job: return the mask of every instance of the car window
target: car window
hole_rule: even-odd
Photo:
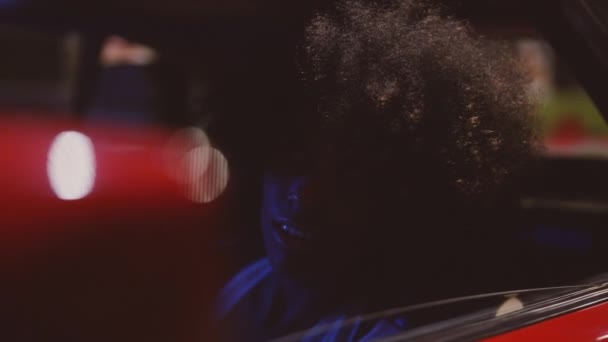
[[[590,10],[590,11],[596,14],[597,18],[599,18],[604,26],[604,28],[608,27],[608,8],[606,5],[606,3],[598,0],[584,0],[582,1]]]

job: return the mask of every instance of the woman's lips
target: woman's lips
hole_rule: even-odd
[[[300,225],[298,225],[289,219],[281,218],[277,218],[272,221],[276,234],[277,238],[281,244],[288,248],[303,249],[311,246],[317,240],[317,234],[311,232],[307,229]]]

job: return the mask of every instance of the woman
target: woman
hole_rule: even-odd
[[[293,75],[294,87],[282,84],[276,89],[291,101],[290,112],[280,113],[266,136],[267,156],[261,210],[261,225],[267,257],[241,270],[225,287],[219,301],[218,317],[228,339],[262,341],[304,329],[344,323],[347,316],[355,322],[342,329],[311,330],[297,339],[327,341],[367,340],[389,335],[411,326],[406,316],[371,322],[356,321],[366,312],[427,297],[429,285],[445,279],[456,279],[462,270],[454,266],[465,257],[456,241],[466,241],[476,215],[472,209],[494,197],[530,158],[535,146],[525,79],[508,49],[474,37],[467,25],[448,17],[427,2],[405,0],[388,3],[341,2],[333,11],[316,16],[307,28],[298,55],[299,72]]]

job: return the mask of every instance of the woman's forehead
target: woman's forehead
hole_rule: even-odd
[[[288,146],[279,154],[274,156],[266,166],[268,171],[294,175],[308,175],[322,170],[329,172],[337,167],[337,159],[335,154],[329,146],[311,142],[307,145],[303,145],[290,147]]]

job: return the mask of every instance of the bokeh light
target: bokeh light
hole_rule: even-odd
[[[47,167],[47,172],[50,184],[52,189],[58,198],[65,200],[77,200],[86,197],[92,190],[94,186],[96,175],[96,164],[94,148],[91,139],[85,135],[81,133],[73,131],[67,131],[61,133],[55,137],[48,152]]]
[[[193,173],[190,181],[188,184],[187,196],[193,201],[199,203],[208,203],[217,199],[226,189],[229,179],[229,169],[227,160],[219,150],[212,148],[208,162],[208,166],[205,171],[197,175]],[[196,159],[192,159],[191,163],[194,167],[199,163]],[[196,158],[196,154],[191,155]]]
[[[169,174],[174,180],[183,185],[188,183],[194,178],[193,174],[197,175],[205,171],[208,166],[211,151],[211,147],[207,136],[204,131],[199,128],[193,127],[189,127],[176,132],[169,141],[165,150],[164,156]]]
[[[229,179],[228,161],[220,151],[212,147],[206,134],[201,128],[190,127],[181,130],[174,134],[168,143],[165,155],[165,161],[168,167],[168,171],[171,177],[183,187],[185,196],[195,203],[209,203],[218,198],[226,189]]]

